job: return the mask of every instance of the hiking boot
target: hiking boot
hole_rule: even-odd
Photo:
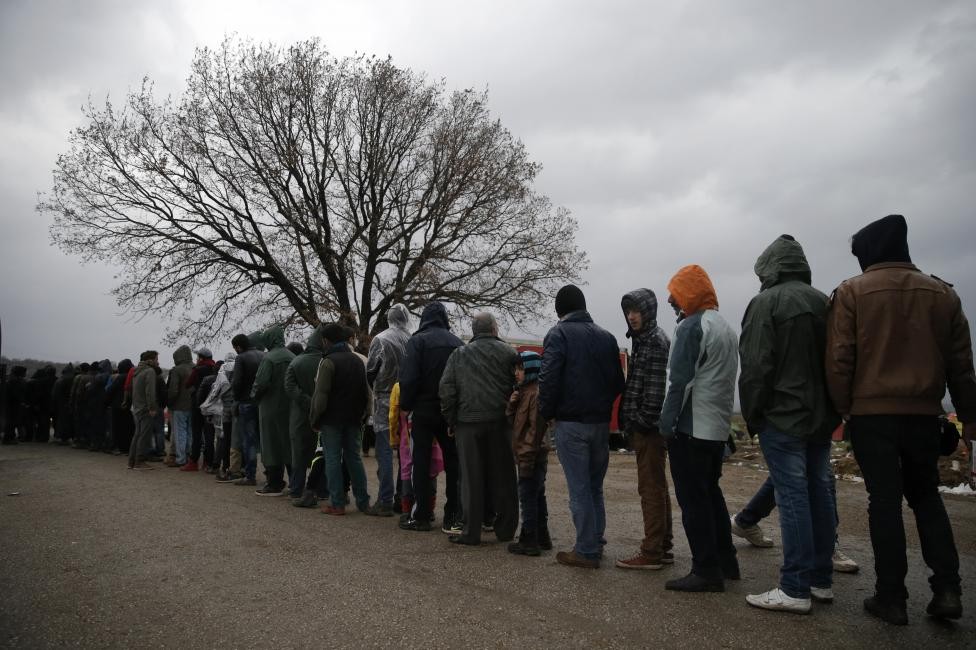
[[[859,566],[856,561],[846,555],[838,549],[835,548],[832,558],[833,566],[833,570],[840,573],[857,573],[859,570]]]
[[[245,476],[241,476],[234,480],[232,483],[237,486],[255,486],[257,481],[253,478],[249,478]]]
[[[463,535],[451,535],[448,539],[449,543],[460,545],[477,546],[481,546],[481,541],[468,538]]]
[[[811,586],[810,589],[812,602],[813,601],[818,603],[829,604],[833,602],[834,596],[832,588],[830,587],[823,588]]]
[[[597,559],[590,559],[575,552],[575,550],[557,552],[556,557],[557,563],[573,567],[581,568],[598,569],[601,562]]]
[[[176,467],[178,466],[176,461],[174,457],[170,456],[167,456],[164,461],[163,460],[165,466],[170,467]]]
[[[674,591],[687,592],[725,592],[724,583],[721,578],[711,579],[707,579],[699,576],[693,573],[690,573],[684,577],[672,580],[666,582],[665,589]]]
[[[291,502],[293,506],[303,508],[313,508],[318,506],[318,499],[314,491],[309,490],[305,490],[301,497],[293,499]]]
[[[552,539],[548,527],[545,525],[541,527],[538,533],[538,542],[540,549],[549,551],[553,549]]]
[[[181,467],[179,471],[188,472],[194,472],[199,471],[199,467],[195,461],[191,460]]]
[[[138,470],[142,471],[147,470],[151,470],[155,469],[144,462],[138,462],[133,465],[129,466],[129,469],[134,470]]]
[[[959,619],[962,615],[962,611],[961,598],[959,593],[952,591],[943,591],[934,593],[932,598],[926,609],[927,613],[934,618],[941,619]]]
[[[325,504],[327,505],[322,506],[320,510],[324,514],[335,516],[345,516],[345,507],[336,507],[329,504]]]
[[[287,489],[283,486],[272,486],[267,484],[254,492],[259,496],[274,497],[281,497],[287,495]]]
[[[519,537],[518,541],[508,544],[507,548],[508,552],[518,555],[523,555],[535,557],[541,555],[541,550],[538,542],[537,537],[534,533],[527,533],[523,532]]]
[[[661,562],[664,564],[674,564],[674,554],[670,551],[665,551],[662,555]]]
[[[748,526],[740,526],[733,515],[731,522],[731,531],[733,535],[747,540],[752,546],[760,548],[767,548],[771,547],[775,544],[772,539],[768,537],[758,525]]]
[[[764,593],[755,595],[747,595],[746,600],[748,604],[754,607],[770,610],[787,612],[801,614],[809,614],[811,610],[811,598],[795,598],[788,595],[779,588],[775,588]]]
[[[403,530],[426,532],[432,530],[431,526],[429,521],[415,519],[408,516],[407,520],[399,522],[399,528]]]
[[[864,610],[873,616],[889,624],[903,626],[908,624],[906,605],[904,601],[887,601],[882,599],[875,595],[863,601]]]
[[[391,504],[384,504],[378,501],[364,511],[364,514],[371,516],[386,517],[392,517],[394,513],[393,508]]]
[[[624,569],[649,570],[659,570],[664,567],[664,563],[659,560],[655,560],[645,554],[642,550],[638,550],[636,554],[629,558],[616,560],[615,565],[616,567]]]
[[[446,518],[442,524],[441,531],[442,532],[449,535],[461,535],[463,532],[463,523],[455,520],[447,520]]]

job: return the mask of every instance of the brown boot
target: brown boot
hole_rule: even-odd
[[[164,461],[164,465],[168,467],[176,467],[178,466],[176,462],[175,457],[171,456],[166,456]]]
[[[598,569],[600,565],[599,559],[590,559],[576,553],[574,549],[569,551],[561,551],[556,554],[556,561],[560,564],[574,567],[583,568]]]

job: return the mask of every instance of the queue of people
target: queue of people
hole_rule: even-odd
[[[615,337],[592,320],[582,290],[569,284],[555,295],[556,323],[545,336],[542,353],[518,351],[500,339],[497,320],[488,312],[474,315],[467,344],[451,331],[446,309],[439,301],[425,305],[417,331],[410,334],[408,308],[394,303],[384,316],[387,326],[359,355],[355,331],[336,322],[318,326],[303,347],[286,346],[282,327],[232,338],[234,352],[215,362],[209,348],[180,347],[164,380],[156,351],[144,352],[135,366],[130,362],[69,365],[56,381],[44,374],[56,438],[80,448],[126,452],[130,470],[151,469],[153,460],[188,472],[206,470],[222,483],[255,487],[258,496],[290,497],[292,505],[342,517],[350,507],[375,518],[399,515],[400,530],[430,532],[435,520],[437,475],[445,472],[441,527],[452,544],[478,546],[491,533],[515,555],[536,556],[553,548],[545,486],[550,448],[555,450],[566,481],[575,540],[554,558],[565,566],[593,570],[603,562],[607,523],[604,493],[613,405],[620,396],[618,420],[635,452],[643,538],[634,554],[614,560],[621,570],[663,570],[675,565],[670,490],[672,486],[691,553],[688,570],[663,585],[673,592],[721,592],[741,575],[733,534],[765,548],[773,544],[757,524],[776,506],[779,510],[783,559],[778,585],[745,599],[756,608],[804,614],[834,598],[833,571],[852,567],[837,560],[837,504],[830,454],[831,434],[844,420],[869,496],[868,514],[876,577],[874,594],[863,602],[866,612],[893,625],[907,624],[906,553],[901,504],[903,497],[914,512],[933,594],[926,613],[943,620],[962,616],[959,562],[949,520],[938,491],[939,419],[947,386],[968,440],[976,424],[976,383],[969,326],[952,285],[921,272],[910,260],[905,218],[892,214],[855,233],[851,246],[863,273],[842,283],[829,298],[812,286],[812,273],[802,247],[790,234],[775,238],[754,264],[761,289],[747,307],[739,337],[719,310],[719,299],[707,272],[698,265],[683,266],[667,283],[667,301],[678,319],[672,340],[659,324],[657,295],[649,288],[625,292],[620,303],[632,347],[625,376]],[[728,449],[737,386],[743,419],[763,450],[770,477],[745,509],[731,517],[721,488],[722,464]],[[367,424],[376,435],[376,498],[370,497],[360,444]],[[259,452],[266,480],[256,486]],[[163,437],[163,412],[168,412],[170,436]]]

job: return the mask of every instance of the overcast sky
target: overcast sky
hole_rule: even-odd
[[[50,217],[34,213],[38,193],[50,190],[52,169],[71,129],[82,124],[81,106],[88,98],[120,100],[148,75],[161,93],[181,94],[195,46],[216,46],[227,33],[283,44],[319,36],[334,55],[379,54],[459,88],[488,89],[490,107],[544,167],[536,188],[570,210],[580,223],[578,243],[591,257],[584,290],[595,319],[625,341],[620,294],[643,285],[664,298],[668,279],[682,264],[699,263],[711,274],[723,313],[736,327],[758,283],[751,269],[760,251],[780,233],[791,233],[805,246],[816,286],[826,292],[859,270],[849,251],[849,236],[867,222],[896,211],[908,216],[911,253],[920,268],[954,283],[971,318],[976,318],[976,119],[976,2],[881,0],[801,2],[419,2],[141,2],[4,0],[0,5],[0,311],[3,355],[63,360],[135,357],[145,348],[158,348],[169,360],[171,349],[161,344],[166,314],[136,322],[120,312],[110,295],[115,268],[83,264],[48,244]],[[674,318],[665,305],[660,321],[670,333]],[[209,342],[216,353],[230,351],[228,341]]]

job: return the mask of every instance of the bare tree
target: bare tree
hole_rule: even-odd
[[[587,258],[575,245],[576,221],[531,188],[540,167],[529,160],[523,145],[489,113],[484,92],[447,92],[444,85],[382,59],[362,57],[336,59],[315,39],[284,48],[228,39],[219,49],[198,49],[182,100],[157,101],[147,79],[119,111],[108,101],[100,111],[90,103],[84,111],[88,124],[71,132],[68,152],[58,157],[52,190],[38,203],[40,212],[53,214],[52,239],[64,251],[119,266],[118,284],[113,291],[119,305],[131,313],[163,312],[175,324],[167,336],[198,340],[238,330],[249,321],[316,324],[326,319],[341,319],[368,335],[384,327],[386,309],[399,300],[415,311],[431,300],[444,300],[457,312],[487,307],[519,325],[533,319],[549,302],[555,283],[578,278]]]

